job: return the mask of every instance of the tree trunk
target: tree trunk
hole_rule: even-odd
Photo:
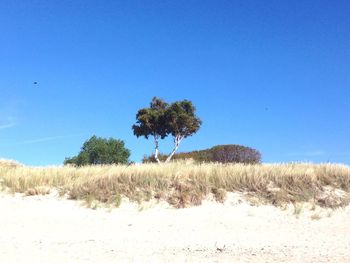
[[[158,137],[156,136],[154,136],[155,149],[155,153],[154,156],[157,162],[160,163],[161,163],[158,157],[159,152],[158,147]]]
[[[165,163],[169,162],[174,155],[178,149],[181,141],[183,138],[183,137],[179,135],[174,138],[174,143],[175,143],[173,151],[170,153],[165,162],[167,162]]]

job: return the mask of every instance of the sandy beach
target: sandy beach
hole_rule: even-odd
[[[1,193],[0,198],[0,262],[14,263],[27,262],[50,262],[54,263],[73,262],[274,262],[350,262],[350,208],[338,209],[316,220],[311,219],[309,211],[301,212],[299,219],[290,209],[284,210],[270,206],[251,206],[242,200],[232,193],[224,204],[208,201],[204,202],[202,206],[183,209],[172,209],[165,204],[149,205],[145,204],[141,206],[124,201],[119,209],[87,209],[77,202],[59,198],[53,194],[46,196],[23,197],[19,194],[11,195]]]

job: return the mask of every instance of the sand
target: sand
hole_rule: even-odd
[[[148,203],[140,206],[123,201],[121,208],[111,210],[101,209],[94,210],[83,207],[78,202],[59,198],[54,194],[47,196],[24,197],[18,194],[12,195],[0,193],[0,262],[8,263],[33,262],[57,263],[96,262],[270,262],[350,262],[350,208],[339,209],[332,212],[323,211],[321,219],[313,220],[309,217],[317,211],[302,211],[298,219],[294,213],[292,208],[285,210],[266,205],[260,206],[252,206],[241,200],[239,195],[231,194],[225,204],[207,201],[201,206],[183,209],[173,209],[164,204],[148,207]]]

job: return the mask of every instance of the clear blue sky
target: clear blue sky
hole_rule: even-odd
[[[262,152],[264,162],[310,161],[350,163],[350,4],[349,0],[327,1],[321,0],[307,1],[251,0],[209,1],[143,1],[35,0],[31,1],[3,0],[0,4],[0,157],[14,159],[29,165],[61,164],[65,157],[77,154],[83,142],[92,135],[121,138],[132,152],[131,160],[140,161],[143,155],[153,152],[153,142],[134,137],[131,129],[137,110],[148,105],[153,96],[158,96],[170,102],[183,99],[192,100],[203,122],[201,130],[195,135],[183,141],[180,150],[187,151],[206,148],[219,144],[240,144],[256,148]],[[166,139],[160,146],[162,151],[170,151],[171,141]]]

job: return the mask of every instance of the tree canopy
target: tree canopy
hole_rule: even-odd
[[[143,108],[138,111],[136,115],[136,124],[132,126],[134,134],[138,137],[143,136],[147,139],[151,136],[153,136],[155,145],[155,152],[154,156],[158,163],[160,161],[158,157],[159,149],[159,139],[163,139],[169,135],[172,135],[174,140],[174,148],[165,161],[170,161],[177,150],[182,140],[187,137],[192,135],[198,131],[202,123],[195,113],[196,110],[191,101],[187,100],[179,101],[169,104],[159,98],[154,97],[151,102],[149,108]]]
[[[136,115],[137,122],[138,123],[132,126],[134,133],[137,137],[144,136],[147,140],[151,136],[155,136],[158,138],[164,139],[167,135],[165,117],[165,113],[167,109],[168,104],[162,100],[156,97],[154,97],[151,102],[149,108],[144,108],[139,110]]]
[[[79,166],[87,165],[94,164],[92,165],[101,164],[127,164],[130,156],[130,151],[125,146],[123,141],[118,139],[108,138],[109,139],[93,136],[89,140],[85,141],[78,155],[71,158],[66,158],[63,164],[71,164]]]

